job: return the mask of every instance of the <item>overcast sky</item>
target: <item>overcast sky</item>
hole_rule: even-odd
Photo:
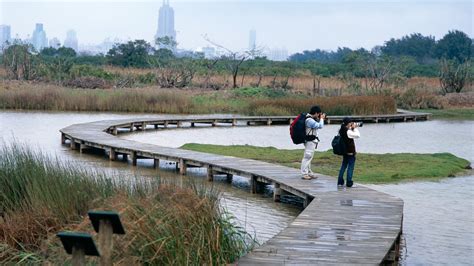
[[[415,32],[434,36],[439,39],[450,30],[456,29],[463,31],[472,37],[474,7],[472,1],[433,0],[429,1],[399,0],[395,1],[321,0],[292,1],[288,0],[206,0],[169,0],[175,12],[175,24],[179,48],[193,49],[208,45],[202,36],[206,35],[215,42],[231,49],[244,49],[248,47],[249,30],[255,29],[257,34],[257,45],[263,47],[284,47],[292,53],[307,50],[321,49],[332,50],[345,46],[353,49],[363,47],[369,49],[391,38],[397,38]],[[12,37],[19,35],[22,39],[32,34],[36,23],[43,23],[48,38],[57,37],[63,42],[68,29],[75,29],[80,43],[100,43],[107,37],[125,39],[144,39],[151,42],[157,30],[158,12],[163,0],[124,1],[98,0],[54,1],[38,0],[34,1],[16,0],[0,0],[0,24],[11,25]]]

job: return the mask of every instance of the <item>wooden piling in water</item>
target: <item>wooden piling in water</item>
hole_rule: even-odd
[[[179,162],[179,173],[182,175],[186,175],[187,167],[186,163],[185,163],[184,159],[180,159]]]

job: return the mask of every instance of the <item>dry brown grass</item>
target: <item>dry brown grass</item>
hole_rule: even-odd
[[[396,113],[396,106],[395,101],[392,97],[386,96],[341,96],[339,97],[321,97],[309,99],[297,99],[259,100],[253,101],[250,106],[250,109],[255,111],[255,115],[267,113],[274,109],[277,110],[286,110],[288,114],[294,114],[302,112],[308,112],[308,107],[316,104],[320,105],[323,111],[329,115],[345,115],[349,114],[356,115],[383,114],[387,114]]]

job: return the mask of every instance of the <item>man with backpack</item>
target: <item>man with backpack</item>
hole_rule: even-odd
[[[309,113],[305,118],[305,131],[306,135],[304,143],[305,148],[304,155],[302,160],[301,167],[302,179],[309,180],[318,177],[311,171],[311,162],[313,158],[316,149],[319,142],[318,133],[318,129],[322,129],[324,125],[324,120],[326,116],[321,110],[320,106],[312,106]]]

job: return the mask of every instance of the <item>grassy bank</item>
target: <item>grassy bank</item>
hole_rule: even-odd
[[[432,113],[432,118],[435,119],[443,119],[464,120],[474,120],[474,108],[470,107],[472,108],[452,109],[421,109],[413,110],[411,111],[418,112],[423,112]]]
[[[21,82],[15,83],[5,82],[0,84],[0,109],[32,110],[71,111],[130,112],[149,113],[186,114],[231,113],[249,115],[295,115],[303,111],[307,112],[310,106],[317,104],[321,106],[325,112],[331,115],[356,115],[390,113],[396,113],[395,100],[388,96],[349,96],[309,98],[298,94],[293,94],[285,90],[265,88],[243,88],[225,91],[204,91],[188,89],[161,89],[154,87],[140,88],[99,90],[89,89],[74,89],[48,84],[37,84]]]
[[[166,180],[142,180],[137,178],[127,181],[126,177],[110,176],[68,163],[58,161],[20,145],[4,146],[0,150],[0,264],[68,264],[70,257],[65,252],[55,234],[64,230],[93,232],[92,226],[85,215],[89,209],[115,210],[119,212],[126,231],[114,247],[114,263],[129,265],[140,264],[165,265],[204,264],[213,265],[231,263],[250,249],[251,238],[243,231],[234,225],[231,218],[218,205],[218,193],[207,187],[199,186],[189,181],[182,186]],[[96,259],[89,259],[96,265]]]
[[[411,154],[407,153],[393,154],[368,154],[358,153],[354,176],[355,182],[366,183],[393,183],[426,179],[437,179],[455,175],[463,171],[470,164],[467,160],[460,158],[448,153],[426,154]],[[196,144],[186,144],[181,148],[192,150],[251,159],[259,160],[291,167],[299,168],[303,154],[303,150],[282,150],[271,147],[237,146],[227,146]],[[313,162],[313,171],[332,176],[337,176],[341,162],[341,157],[333,154],[331,150],[324,152],[316,152]]]

